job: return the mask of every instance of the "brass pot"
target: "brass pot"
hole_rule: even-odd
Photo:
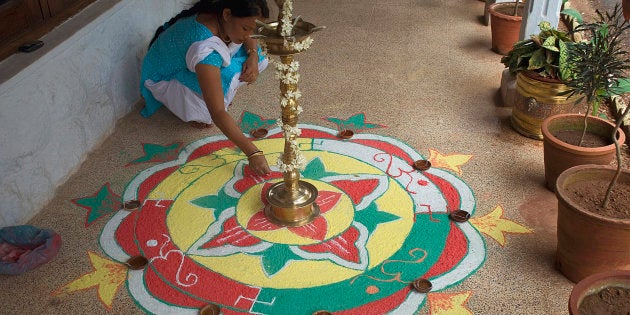
[[[544,78],[531,71],[525,71],[517,73],[516,86],[516,95],[511,118],[512,127],[521,134],[527,137],[539,140],[543,139],[541,128],[542,121],[550,116],[558,114],[574,113],[578,113],[582,107],[583,101],[579,104],[575,104],[577,97],[574,96],[568,99],[566,95],[557,95],[570,89],[559,80]]]

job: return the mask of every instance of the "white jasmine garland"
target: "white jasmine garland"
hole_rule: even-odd
[[[296,137],[301,135],[301,129],[297,127],[295,127],[288,125],[282,125],[282,129],[285,133],[285,138],[288,134],[289,138],[288,136],[289,139],[291,135],[296,136]]]
[[[293,29],[292,18],[292,11],[293,9],[291,0],[288,0],[284,2],[282,10],[283,17],[282,20],[283,25],[282,26],[281,35],[284,36],[291,36],[292,34]]]
[[[298,90],[294,91],[287,91],[286,95],[284,95],[288,98],[293,98],[297,100],[297,99],[301,98],[301,92]]]
[[[292,171],[294,167],[283,163],[283,154],[280,154],[277,161],[277,164],[276,164],[281,172],[285,172]]]
[[[312,43],[313,43],[313,39],[309,36],[300,42],[293,42],[292,45],[292,49],[299,52],[299,51],[303,51],[309,49]]]
[[[289,139],[292,135],[293,136],[297,137],[301,135],[301,129],[299,128],[284,124],[281,119],[276,120],[276,125],[282,130],[283,130],[285,138]]]
[[[299,170],[303,170],[305,166],[306,161],[299,148],[299,144],[296,138],[302,133],[300,128],[284,124],[281,119],[277,119],[276,123],[283,131],[285,141],[289,142],[290,146],[293,150],[296,158],[292,160],[290,164],[285,164],[283,160],[285,156],[282,154],[278,157],[277,164],[280,170],[284,172],[291,171],[295,169]]]
[[[297,72],[299,69],[299,62],[295,61],[292,61],[288,66],[290,71],[295,72]]]
[[[297,139],[285,138],[285,142],[286,141],[291,145],[289,146],[295,150],[299,149]],[[287,135],[285,132],[285,136]],[[297,154],[297,152],[296,150],[296,154]]]
[[[286,84],[297,84],[299,80],[299,73],[297,73],[297,69],[299,69],[299,63],[294,60],[291,64],[287,65],[280,63],[276,63],[276,79],[277,79]]]
[[[274,65],[276,66],[276,70],[281,71],[297,72],[299,69],[299,62],[295,61],[293,61],[289,64],[277,63]]]
[[[280,154],[277,163],[278,168],[283,172],[286,172],[296,170],[304,170],[306,165],[306,160],[304,156],[300,153],[296,153],[296,157],[292,160],[290,164],[285,164],[283,161],[283,154]]]
[[[277,161],[277,165],[281,172],[286,172],[296,170],[303,170],[306,164],[306,160],[300,150],[298,142],[296,138],[301,135],[301,131],[298,127],[294,127],[283,123],[281,118],[275,122],[283,132],[284,137],[286,142],[288,142],[296,157],[286,165],[284,162],[284,154],[280,154]],[[282,26],[280,35],[284,37],[284,47],[291,50],[301,51],[307,49],[313,41],[309,36],[303,41],[296,43],[293,34],[293,29],[298,19],[292,22],[292,11],[293,9],[291,0],[284,1],[282,9]],[[278,62],[274,62],[276,69],[276,78],[285,84],[297,84],[300,76],[298,72],[299,64],[297,61],[293,61],[289,64],[285,64]],[[298,89],[286,91],[280,98],[280,103],[283,108],[287,106],[292,98],[297,101],[301,97],[301,93]],[[303,111],[301,106],[297,105],[295,109],[297,116]],[[287,40],[291,37],[291,41]]]
[[[288,49],[293,51],[300,52],[306,50],[310,47],[313,42],[313,40],[310,36],[298,42],[295,41],[295,37],[291,37],[291,40],[288,39],[288,37],[285,37],[283,42],[283,46]]]
[[[306,160],[304,156],[303,156],[301,152],[296,152],[296,157],[292,162],[292,163],[296,169],[300,170],[304,170],[306,165]]]
[[[288,105],[288,99],[284,97],[281,97],[280,100],[281,107],[283,108]]]
[[[282,27],[281,34],[283,36],[291,36],[293,28],[293,27],[291,24],[291,20],[289,19],[285,16],[282,20],[284,22]]]
[[[297,84],[299,81],[300,74],[298,73],[289,72],[282,76],[281,77],[281,81],[286,84]]]

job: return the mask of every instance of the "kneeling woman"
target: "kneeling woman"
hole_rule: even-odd
[[[257,42],[250,37],[256,29],[256,19],[268,18],[269,10],[265,0],[201,0],[188,9],[181,12],[157,30],[142,65],[141,92],[146,104],[141,113],[145,118],[151,115],[163,104],[179,118],[200,127],[215,125],[237,146],[247,155],[252,171],[261,175],[267,174],[271,171],[263,154],[241,131],[235,121],[226,111],[240,85],[254,82],[259,74],[267,65],[268,60],[260,57]]]

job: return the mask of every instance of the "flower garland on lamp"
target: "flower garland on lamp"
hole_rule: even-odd
[[[263,56],[267,57],[275,66],[276,70],[276,79],[287,85],[295,86],[295,90],[287,89],[280,97],[280,103],[283,109],[287,106],[296,106],[292,110],[299,116],[303,111],[303,107],[297,102],[301,97],[301,92],[297,87],[300,76],[298,72],[299,68],[299,61],[293,61],[288,64],[284,64],[269,58],[266,45],[263,40],[260,43]],[[282,172],[297,170],[304,170],[306,164],[306,160],[300,150],[296,139],[301,135],[301,131],[298,127],[294,127],[284,124],[279,117],[277,124],[283,132],[285,140],[289,142],[296,155],[288,165],[284,161],[284,154],[280,154],[277,161],[277,165]],[[295,19],[295,23],[291,20],[293,7],[291,0],[284,1],[282,9],[282,23],[281,34],[284,38],[284,47],[292,51],[300,52],[308,49],[314,40],[310,36],[299,42],[295,42],[294,31],[294,27],[300,17]],[[293,40],[291,41],[287,40],[290,36]]]
[[[295,41],[295,36],[294,29],[300,18],[299,16],[292,20],[292,14],[293,8],[291,0],[288,0],[284,2],[282,9],[282,13],[281,24],[282,26],[280,35],[284,37],[284,47],[290,50],[298,52],[304,51],[308,49],[313,42],[313,39],[309,36],[303,40],[298,42]],[[291,40],[289,41],[289,37]]]
[[[280,98],[280,103],[283,109],[287,106],[292,106],[291,110],[298,116],[304,109],[298,103],[299,98],[301,98],[301,93],[297,87],[299,79],[299,72],[298,74],[299,64],[297,61],[293,61],[289,64],[275,63],[276,69],[276,78],[288,86],[293,88],[287,88]],[[306,163],[305,159],[299,148],[297,141],[297,137],[301,136],[301,131],[298,127],[294,127],[283,123],[281,118],[277,120],[277,124],[283,131],[285,141],[289,142],[295,154],[289,165],[284,162],[284,154],[280,154],[277,163],[280,170],[284,172],[294,170],[304,170]]]
[[[294,55],[309,48],[313,41],[308,35],[323,28],[301,20],[300,16],[292,19],[292,0],[275,0],[279,10],[278,22],[269,23],[257,22],[260,27],[255,37],[262,39],[261,44],[262,52],[276,67],[276,77],[280,82],[280,92],[279,101],[281,105],[282,113],[276,124],[281,128],[284,138],[284,151],[278,156],[277,165],[279,170],[283,172],[283,181],[276,183],[269,187],[265,197],[267,201],[264,212],[268,220],[275,224],[282,226],[303,226],[313,221],[321,212],[316,202],[318,195],[318,191],[314,184],[300,180],[300,170],[305,170],[306,160],[299,147],[298,138],[302,133],[298,126],[298,117],[303,109],[298,103],[302,95],[298,87],[300,77],[298,73],[299,63],[294,60]],[[269,58],[269,54],[281,57],[279,61],[275,61]]]

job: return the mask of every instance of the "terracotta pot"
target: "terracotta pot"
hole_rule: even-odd
[[[601,291],[603,288],[616,286],[626,288],[630,288],[630,271],[613,270],[595,274],[585,278],[575,285],[570,294],[568,307],[570,315],[579,315],[579,307],[583,299],[587,296]]]
[[[522,12],[524,8],[524,3],[519,3],[517,12],[517,16],[512,15],[516,2],[503,2],[493,4],[488,7],[488,11],[490,15],[492,40],[492,50],[500,54],[505,55],[511,50],[513,46],[519,39],[520,31],[522,20]]]
[[[546,185],[549,190],[555,191],[555,183],[557,178],[564,170],[577,165],[590,164],[609,165],[615,156],[615,148],[614,144],[601,147],[588,148],[569,144],[562,141],[555,137],[552,133],[563,130],[583,130],[584,114],[559,114],[548,117],[544,120],[541,126],[541,131],[543,135],[544,164]],[[587,126],[587,132],[609,138],[614,130],[614,125],[607,121],[597,117],[589,116]],[[621,129],[619,129],[618,140],[620,144],[625,142],[625,135]]]
[[[536,72],[530,71],[522,71],[517,74],[516,83],[516,93],[511,118],[512,127],[521,134],[527,137],[539,140],[543,140],[543,135],[541,129],[541,125],[544,119],[553,115],[568,113],[578,113],[582,107],[574,104],[578,97],[572,97],[567,99],[566,95],[560,96],[557,94],[570,90],[562,81],[539,76]]]
[[[592,212],[574,202],[571,198],[573,194],[572,185],[578,182],[601,178],[609,181],[613,176],[616,169],[610,166],[594,165],[580,165],[569,169],[563,172],[558,179],[556,186],[556,195],[558,199],[557,236],[556,266],[569,280],[577,282],[590,275],[610,270],[630,270],[630,220],[606,217]],[[624,170],[616,184],[630,186],[630,171]],[[602,187],[603,191],[608,187]]]

